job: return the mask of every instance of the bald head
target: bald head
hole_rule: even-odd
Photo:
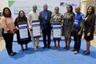
[[[80,13],[80,7],[76,7],[78,8],[75,8],[75,12],[78,13]]]
[[[36,12],[37,8],[37,6],[35,4],[33,7],[33,11]]]
[[[46,3],[43,7],[44,10],[48,10],[48,5]]]

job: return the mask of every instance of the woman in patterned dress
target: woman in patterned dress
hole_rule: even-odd
[[[63,32],[65,39],[65,47],[64,48],[68,50],[70,47],[71,34],[73,27],[74,20],[74,16],[75,16],[73,12],[73,7],[70,5],[67,6],[67,11],[64,15],[63,30]]]
[[[55,9],[55,11],[52,16],[51,21],[52,26],[54,23],[58,23],[61,24],[62,18],[60,17],[62,17],[60,13],[59,12],[59,7],[55,7],[54,11]],[[56,41],[58,41],[58,48],[60,48],[60,38],[54,38],[56,37],[53,38],[54,42],[54,48],[56,48]]]

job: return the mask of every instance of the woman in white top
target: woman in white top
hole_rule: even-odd
[[[39,48],[39,37],[33,37],[32,25],[32,21],[38,21],[39,19],[38,18],[39,14],[37,12],[37,6],[35,5],[34,4],[33,9],[29,14],[29,18],[28,19],[29,21],[28,22],[30,33],[32,41],[33,41],[34,49]]]

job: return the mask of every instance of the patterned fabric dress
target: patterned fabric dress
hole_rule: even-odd
[[[64,16],[63,29],[63,35],[66,37],[70,37],[71,35],[72,29],[73,29],[74,17],[75,16],[74,13],[65,13]]]
[[[51,20],[51,24],[58,23],[62,24],[61,23],[61,14],[59,13],[57,14],[53,14]],[[54,38],[54,40],[60,40],[60,38]]]

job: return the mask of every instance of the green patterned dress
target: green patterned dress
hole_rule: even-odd
[[[74,17],[75,16],[74,13],[65,13],[64,16],[63,29],[63,35],[66,37],[70,38],[73,27]]]

